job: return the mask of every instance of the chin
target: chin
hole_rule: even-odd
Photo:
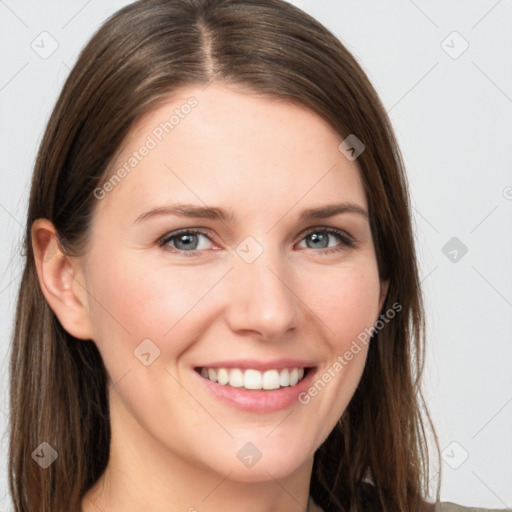
[[[301,436],[296,437],[281,435],[272,440],[262,437],[259,441],[253,436],[253,442],[236,439],[234,450],[229,450],[230,455],[226,457],[226,452],[218,454],[217,463],[212,467],[216,472],[225,476],[229,473],[229,480],[243,482],[263,482],[272,479],[284,479],[312,463],[315,449],[309,449]]]

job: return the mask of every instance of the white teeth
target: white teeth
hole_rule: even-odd
[[[227,370],[223,368],[219,368],[217,372],[217,379],[218,383],[222,385],[226,385],[229,381],[229,375],[228,370]]]
[[[243,372],[239,369],[232,369],[229,373],[229,385],[233,387],[243,387],[244,383],[244,377]]]
[[[280,386],[289,386],[289,371],[288,369],[284,369],[280,372],[279,377],[279,382]]]
[[[304,377],[304,368],[287,368],[279,370],[273,369],[263,372],[253,369],[248,369],[244,371],[238,368],[229,369],[223,368],[211,369],[213,368],[201,368],[200,373],[203,377],[208,379],[221,385],[228,385],[234,387],[241,387],[252,390],[273,390],[281,387],[294,386]]]
[[[262,389],[262,373],[256,370],[250,369],[245,371],[244,376],[244,387],[247,389]]]
[[[276,370],[269,370],[264,372],[263,377],[263,383],[262,388],[266,390],[277,389],[280,387],[279,378],[279,372]]]

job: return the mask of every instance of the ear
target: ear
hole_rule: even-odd
[[[389,284],[389,280],[385,281],[381,281],[380,288],[379,305],[378,310],[379,308],[379,313],[381,311],[387,295]]]
[[[40,218],[35,221],[31,228],[31,240],[35,258],[35,264],[40,285],[43,293],[48,303],[58,318],[64,329],[73,336],[80,339],[92,339],[92,332],[89,315],[86,289],[78,280],[80,270],[77,258],[67,256],[58,242],[57,232],[52,222],[47,219]]]

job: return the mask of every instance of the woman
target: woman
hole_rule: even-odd
[[[40,147],[32,184],[25,241],[27,260],[20,289],[11,364],[10,484],[16,511],[168,511],[268,510],[383,511],[435,510],[426,498],[429,471],[419,385],[423,363],[424,321],[403,164],[386,112],[363,71],[341,43],[314,19],[281,0],[141,0],[119,11],[101,27],[81,54],[62,91]]]

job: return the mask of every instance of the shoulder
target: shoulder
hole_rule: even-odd
[[[451,502],[440,502],[435,505],[431,502],[428,506],[428,510],[430,510],[433,512],[512,512],[512,509],[509,508],[505,509],[494,509],[484,508],[468,507],[464,506]],[[308,512],[324,512],[323,509],[316,504],[311,496],[310,496],[308,504]]]
[[[468,507],[460,505],[450,502],[442,502],[436,505],[435,512],[501,512],[512,511],[512,509],[498,509],[480,508]]]

